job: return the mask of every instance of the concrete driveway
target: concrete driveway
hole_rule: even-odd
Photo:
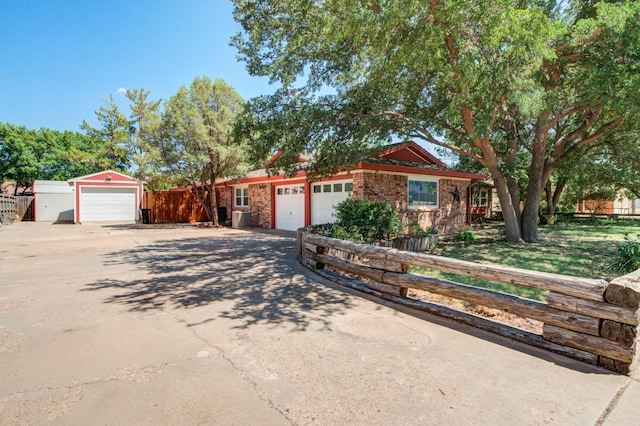
[[[272,231],[252,231],[175,226],[19,223],[0,229],[0,424],[422,424],[577,424],[637,424],[640,418],[638,377],[628,378],[430,317],[418,318],[323,282],[296,263],[294,235]]]

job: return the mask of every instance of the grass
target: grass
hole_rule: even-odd
[[[625,234],[640,234],[640,224],[636,221],[596,221],[569,221],[547,226],[540,226],[539,231],[540,242],[533,244],[508,244],[498,240],[498,230],[494,228],[473,230],[479,235],[476,240],[463,243],[456,241],[443,241],[434,249],[433,254],[484,264],[495,264],[517,268],[582,277],[611,279],[616,275],[606,269],[613,261],[617,253],[617,244],[623,241]],[[428,276],[499,291],[535,300],[545,300],[546,292],[541,290],[475,279],[454,274],[448,274],[417,267],[412,267],[411,272],[418,275]]]

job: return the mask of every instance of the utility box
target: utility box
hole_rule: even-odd
[[[251,212],[237,211],[232,211],[232,228],[246,228],[251,227]]]

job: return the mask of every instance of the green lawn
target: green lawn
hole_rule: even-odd
[[[535,244],[508,244],[499,240],[498,228],[474,229],[478,236],[474,242],[464,243],[447,240],[440,242],[432,253],[435,254],[479,263],[496,264],[518,268],[583,277],[612,279],[616,274],[606,270],[616,256],[617,244],[623,241],[625,234],[640,235],[640,223],[636,221],[578,221],[574,222],[561,222],[554,225],[540,226],[539,231],[540,242]],[[421,268],[412,268],[411,272],[415,274],[434,277],[476,286],[488,288],[537,300],[545,300],[545,291],[473,279],[452,274],[446,274]]]

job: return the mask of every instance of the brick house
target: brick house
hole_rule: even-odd
[[[348,197],[356,199],[387,200],[396,208],[403,223],[418,223],[425,229],[436,228],[439,232],[447,234],[457,232],[471,222],[471,191],[474,184],[485,176],[452,169],[429,153],[414,142],[404,142],[391,145],[377,157],[362,162],[349,172],[343,172],[318,181],[307,181],[303,166],[294,177],[268,176],[264,169],[252,172],[243,178],[217,184],[218,205],[230,211],[250,211],[252,226],[273,229],[294,230],[302,226],[334,222],[334,206]]]

